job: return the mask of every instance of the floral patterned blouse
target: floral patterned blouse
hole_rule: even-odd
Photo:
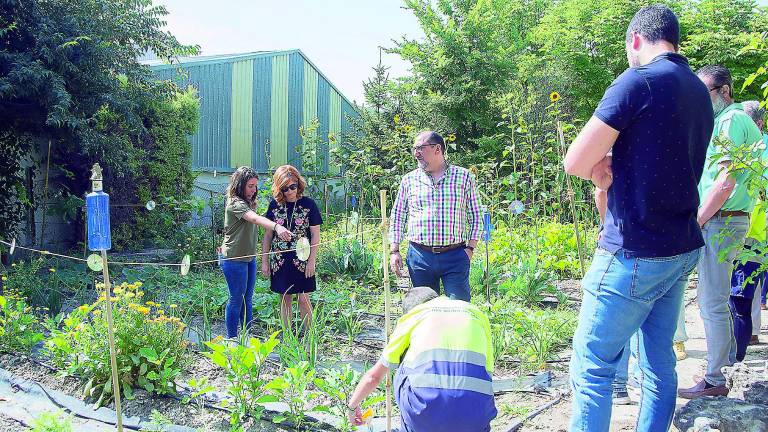
[[[271,251],[279,251],[288,250],[289,252],[270,255],[271,274],[275,275],[284,265],[287,260],[292,266],[303,274],[306,268],[306,262],[298,259],[294,250],[299,239],[304,236],[312,243],[310,227],[322,224],[322,217],[316,204],[311,198],[303,197],[292,203],[288,202],[281,204],[274,200],[271,201],[267,211],[265,217],[283,226],[293,232],[294,236],[291,240],[286,241],[281,239],[276,234],[272,240]]]

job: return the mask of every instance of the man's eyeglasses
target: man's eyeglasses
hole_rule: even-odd
[[[725,86],[727,84],[725,84],[711,88],[708,89],[709,92],[712,92],[713,90],[717,90]]]
[[[290,190],[297,190],[298,186],[297,184],[293,184],[280,188],[281,192],[286,193]]]
[[[419,153],[423,152],[424,148],[427,147],[431,147],[439,144],[435,144],[429,143],[431,144],[425,144],[418,146],[416,146],[412,147],[413,154],[414,153]]]

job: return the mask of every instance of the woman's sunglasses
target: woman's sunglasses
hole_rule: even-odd
[[[284,193],[288,192],[290,190],[297,190],[298,186],[297,184],[291,184],[291,185],[283,187],[279,190]]]

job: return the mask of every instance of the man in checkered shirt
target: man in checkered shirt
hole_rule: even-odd
[[[471,258],[479,237],[481,213],[474,177],[467,169],[449,164],[445,158],[446,147],[443,137],[433,131],[423,131],[416,136],[412,150],[419,167],[403,176],[392,210],[389,236],[391,247],[390,264],[393,271],[400,277],[403,263],[399,248],[407,224],[407,239],[409,243],[406,260],[413,286],[429,286],[439,294],[441,280],[447,297],[470,301],[469,271]]]

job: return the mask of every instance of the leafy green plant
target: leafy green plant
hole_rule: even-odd
[[[335,275],[345,274],[354,279],[361,279],[369,275],[377,266],[374,254],[356,239],[340,238],[333,243],[329,248],[320,254],[320,263],[319,268],[324,275]]]
[[[350,432],[356,430],[356,427],[350,423],[347,414],[348,410],[347,405],[350,397],[360,379],[361,374],[354,371],[349,365],[345,365],[339,369],[326,369],[322,376],[315,379],[314,384],[319,390],[328,400],[327,404],[317,406],[312,410],[319,412],[327,412],[333,414],[341,424],[338,428],[344,432]],[[363,409],[384,399],[380,397],[366,399]]]
[[[182,404],[188,404],[194,401],[197,405],[198,411],[202,411],[204,407],[204,396],[215,390],[215,387],[209,384],[208,377],[204,376],[199,378],[190,378],[187,383],[191,393],[184,396],[181,400]]]
[[[57,314],[62,308],[62,296],[54,262],[41,257],[27,261],[20,261],[9,267],[6,284],[8,288],[21,294],[32,306],[41,308],[53,315]]]
[[[182,337],[185,326],[178,317],[173,316],[173,307],[167,313],[161,304],[149,301],[142,305],[141,300],[144,294],[140,289],[141,282],[132,284],[124,283],[114,287],[114,297],[111,305],[114,322],[114,334],[121,389],[128,400],[133,396],[133,386],[139,386],[147,391],[159,394],[176,394],[175,379],[189,361],[187,349],[188,342]],[[95,303],[83,305],[49,324],[51,335],[45,345],[53,363],[71,373],[79,374],[86,382],[82,396],[94,399],[96,407],[109,402],[113,397],[109,348],[107,341],[107,326],[104,310],[107,306],[103,294]],[[99,284],[96,288],[104,288]]]
[[[263,377],[263,368],[267,358],[279,343],[276,332],[271,334],[269,338],[263,341],[256,338],[251,338],[246,346],[239,344],[233,344],[217,339],[206,343],[211,352],[202,353],[215,364],[223,369],[228,384],[227,393],[232,396],[234,400],[230,420],[231,425],[235,426],[240,424],[247,415],[258,419],[263,411],[262,403],[274,400],[275,399],[264,394],[265,386],[267,382]]]
[[[543,300],[546,295],[555,295],[558,291],[551,283],[552,279],[552,275],[548,272],[537,267],[536,263],[531,260],[521,262],[514,270],[511,277],[503,282],[500,286],[500,290],[503,295],[514,299],[527,306],[533,306],[538,304]]]
[[[71,416],[65,416],[63,411],[59,411],[54,413],[50,412],[45,412],[33,420],[31,424],[32,428],[29,430],[32,432],[73,432],[73,429],[71,421]]]
[[[279,320],[281,331],[280,329],[281,342],[277,349],[282,364],[286,367],[291,367],[302,362],[307,362],[311,368],[315,367],[325,335],[327,325],[328,317],[323,307],[317,307],[313,309],[312,320],[308,326],[302,332],[296,331],[291,327],[287,327],[282,320]]]
[[[556,358],[558,350],[565,348],[575,332],[576,314],[572,311],[564,309],[550,311],[546,310],[519,310],[513,316],[512,323],[524,349],[522,354],[527,362],[523,365],[535,369],[543,369],[547,367],[547,362]]]
[[[339,329],[347,336],[347,340],[350,346],[354,344],[355,337],[361,333],[364,325],[364,321],[360,310],[356,306],[354,294],[350,295],[350,301],[346,304],[341,304],[336,308],[338,312],[336,323]]]
[[[318,397],[318,393],[310,389],[310,384],[313,384],[315,372],[308,362],[302,361],[293,366],[286,369],[281,376],[275,378],[265,385],[265,389],[279,401],[288,405],[289,410],[283,415],[276,415],[272,420],[276,423],[280,423],[286,420],[290,421],[296,429],[301,430],[303,425],[306,420],[306,406],[308,402]]]
[[[23,298],[12,292],[8,292],[4,295],[0,295],[0,352],[29,352],[33,346],[44,339],[43,335],[39,331],[39,324],[37,319]]]

